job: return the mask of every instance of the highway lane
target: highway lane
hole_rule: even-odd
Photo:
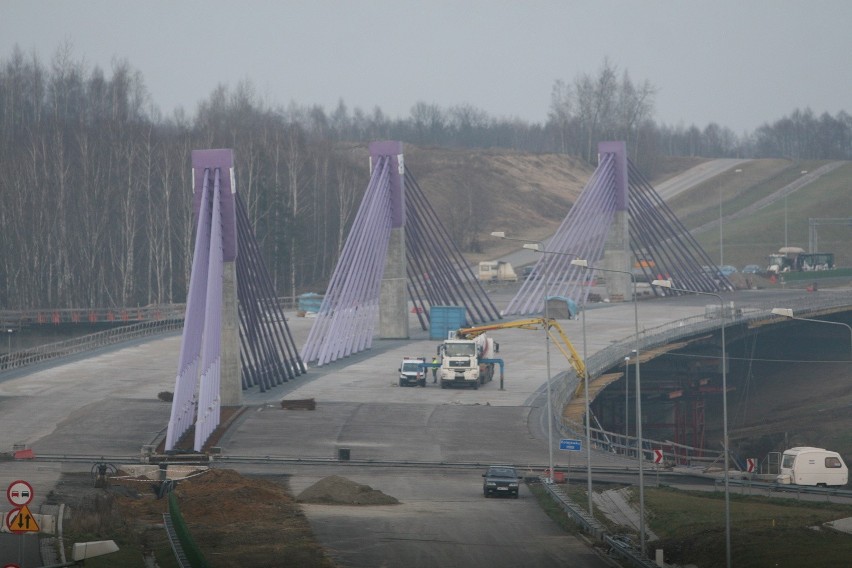
[[[362,507],[307,504],[303,506],[314,532],[333,558],[343,566],[405,566],[422,567],[447,566],[493,567],[536,566],[576,566],[580,568],[611,566],[587,545],[586,541],[566,534],[545,515],[527,488],[523,486],[518,499],[482,497],[482,473],[484,469],[444,468],[440,469],[355,466],[344,465],[336,469],[332,466],[301,466],[291,476],[289,482],[295,495],[329,474],[333,473],[380,490],[399,499],[399,505]],[[278,466],[265,466],[266,473],[280,473]],[[261,468],[255,465],[248,469],[257,474]]]
[[[543,342],[539,333],[514,329],[501,334],[501,352],[508,364],[503,391],[497,380],[478,390],[442,389],[431,383],[425,388],[396,386],[397,368],[403,355],[431,355],[437,344],[417,329],[410,342],[376,340],[370,352],[315,370],[280,388],[246,394],[246,402],[255,406],[221,442],[224,454],[333,457],[341,446],[351,449],[353,459],[425,459],[538,464],[539,469],[546,461],[546,438],[543,434]],[[27,444],[37,455],[66,453],[106,456],[138,456],[142,445],[156,443],[166,427],[170,406],[156,399],[159,392],[172,390],[181,338],[173,336],[140,343],[54,366],[0,378],[0,422],[6,442]],[[404,476],[413,487],[435,489],[437,498],[448,492],[459,492],[475,502],[483,501],[478,473],[453,478],[439,489],[430,483],[434,473],[409,474]],[[484,539],[477,534],[481,509],[462,504],[456,514],[464,517],[470,509],[471,522],[454,521],[447,530],[466,543]],[[74,465],[51,466],[34,481],[37,508],[55,486],[62,472],[76,470]],[[283,411],[277,403],[282,398],[316,398],[318,405],[315,412]],[[522,547],[538,538],[533,529],[516,528],[499,539]],[[404,501],[409,495],[394,476],[380,476],[384,481],[373,486]],[[34,472],[27,462],[4,463],[3,478],[25,478]],[[291,316],[290,323],[299,344],[305,337],[313,321]],[[373,546],[388,553],[394,542],[405,540],[378,530]],[[576,539],[567,535],[555,543],[567,550],[578,547]],[[532,500],[523,499],[517,504],[502,503],[540,513]],[[294,485],[316,481],[293,472]],[[568,370],[568,361],[554,361],[554,370]],[[364,482],[350,466],[344,473]],[[557,553],[553,565],[564,565]],[[508,561],[490,566],[518,565]],[[327,526],[334,526],[326,509]],[[363,539],[351,541],[362,547]]]
[[[349,448],[353,459],[506,462],[536,468],[548,461],[544,418],[544,344],[541,333],[522,330],[495,331],[507,369],[503,391],[496,380],[478,390],[439,389],[431,383],[425,388],[396,386],[397,367],[403,356],[433,354],[436,344],[412,324],[412,341],[374,341],[372,350],[325,367],[311,369],[307,375],[265,393],[251,392],[244,397],[253,407],[220,442],[224,455],[239,455],[334,458],[340,448]],[[111,456],[138,456],[142,446],[161,439],[168,419],[169,404],[157,400],[157,392],[172,390],[181,337],[172,335],[23,374],[0,376],[0,424],[7,444],[25,442],[38,454],[71,453]],[[408,487],[395,476],[360,473],[350,465],[340,465],[345,474],[405,501],[415,488],[433,488],[439,501],[443,493],[458,491],[476,502],[481,499],[478,474],[454,476],[435,487],[433,472],[404,474]],[[586,314],[590,354],[633,334],[632,304],[598,305]],[[706,299],[694,298],[676,301],[641,301],[639,306],[641,326],[649,328],[682,317],[703,314]],[[21,462],[4,463],[1,482],[37,474],[35,507],[53,487],[63,471],[80,470],[78,466],[45,467]],[[364,545],[391,554],[398,542],[405,542],[406,526],[387,523],[386,528],[351,542],[351,550],[335,540],[336,554],[357,556]],[[281,398],[316,398],[317,411],[283,411],[278,403]],[[299,345],[304,341],[312,320],[291,316],[290,324]],[[576,348],[582,353],[580,321],[562,322]],[[317,479],[295,467],[291,474],[294,487],[303,487]],[[538,533],[519,529],[510,534],[517,546],[534,541]],[[465,504],[458,509],[472,511],[472,523],[460,523],[457,532],[477,525],[479,509]],[[345,526],[345,519],[333,521],[334,510],[322,509],[325,527]],[[570,372],[568,362],[553,354],[553,372]],[[610,464],[615,456],[593,453],[595,463]],[[556,464],[567,465],[567,456],[554,449]],[[585,452],[572,458],[572,466],[585,465]],[[512,290],[495,290],[495,297],[506,301]],[[567,549],[576,545],[571,536],[560,540]],[[472,534],[458,539],[473,542],[482,537]],[[321,541],[333,540],[328,527]],[[532,502],[521,499],[522,506],[534,507]],[[756,298],[747,292],[736,298]],[[321,512],[310,510],[309,519]]]
[[[661,183],[655,184],[655,189],[660,197],[665,201],[669,201],[683,192],[690,189],[711,178],[721,174],[729,170],[744,164],[751,160],[741,159],[716,159],[698,165],[688,170]]]

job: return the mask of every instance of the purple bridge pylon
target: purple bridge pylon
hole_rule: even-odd
[[[173,451],[194,427],[193,449],[199,452],[219,424],[221,406],[238,406],[242,404],[242,391],[255,387],[263,391],[292,379],[306,372],[262,259],[243,203],[236,189],[232,149],[192,151],[194,206],[196,221],[196,236],[175,390],[165,444],[165,451]]]
[[[625,142],[601,142],[599,146],[598,166],[555,234],[549,240],[532,271],[535,276],[526,280],[504,311],[506,315],[525,315],[542,312],[545,296],[569,298],[580,304],[587,300],[594,267],[631,274],[636,282],[649,281],[659,277],[672,278],[679,286],[698,291],[711,292],[734,289],[731,284],[627,156]],[[608,293],[629,299],[633,296],[631,275],[610,273],[606,277]],[[570,264],[575,258],[588,261],[589,270]]]
[[[385,141],[370,144],[370,181],[302,352],[303,360],[319,366],[370,348],[378,325],[378,336],[383,339],[408,338],[409,312],[416,313],[421,329],[427,329],[430,323],[430,309],[436,306],[462,306],[466,308],[466,324],[473,325],[501,319],[501,315],[475,276],[409,170],[405,168],[401,142]]]

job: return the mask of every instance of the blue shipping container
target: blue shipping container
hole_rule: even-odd
[[[463,306],[432,306],[430,309],[430,339],[437,340],[442,340],[447,338],[449,331],[454,331],[467,326],[466,319],[466,308]]]
[[[305,312],[318,312],[323,300],[323,295],[311,292],[302,294],[298,298],[298,310]]]

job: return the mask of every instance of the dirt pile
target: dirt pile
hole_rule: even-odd
[[[288,491],[284,478],[257,478],[245,477],[232,470],[213,469],[207,473],[179,483],[175,490],[181,510],[195,541],[211,564],[218,567],[307,566],[324,567],[333,565],[315,541],[310,527],[300,508]]]
[[[182,515],[196,544],[212,568],[281,567],[333,568],[334,564],[315,540],[310,526],[299,505],[290,493],[285,476],[248,477],[228,469],[211,469],[203,474],[179,481],[174,489]],[[134,549],[145,555],[171,555],[163,524],[163,514],[168,511],[168,499],[157,499],[154,483],[149,480],[128,478],[121,482],[111,481],[105,489],[93,489],[90,475],[66,475],[52,498],[70,505],[72,519],[67,528],[90,541],[93,534],[99,539],[117,539],[122,549]],[[76,537],[66,533],[70,542]]]
[[[380,505],[399,504],[398,500],[366,485],[359,484],[339,476],[329,476],[310,486],[297,496],[297,502],[320,504],[369,505]]]

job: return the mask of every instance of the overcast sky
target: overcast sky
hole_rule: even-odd
[[[655,120],[671,125],[719,123],[739,134],[809,106],[816,114],[852,111],[852,0],[839,0],[335,0],[0,0],[0,59],[6,62],[15,44],[48,64],[63,40],[72,44],[74,57],[109,72],[114,58],[123,58],[141,72],[154,103],[168,116],[179,105],[191,114],[220,82],[233,87],[243,80],[250,80],[265,103],[319,105],[332,112],[340,99],[369,113],[378,105],[390,118],[407,117],[415,102],[435,103],[444,108],[466,102],[496,117],[517,117],[530,122],[546,121],[553,84],[558,78],[571,83],[580,73],[596,74],[605,58],[637,82],[647,80],[657,88]]]

